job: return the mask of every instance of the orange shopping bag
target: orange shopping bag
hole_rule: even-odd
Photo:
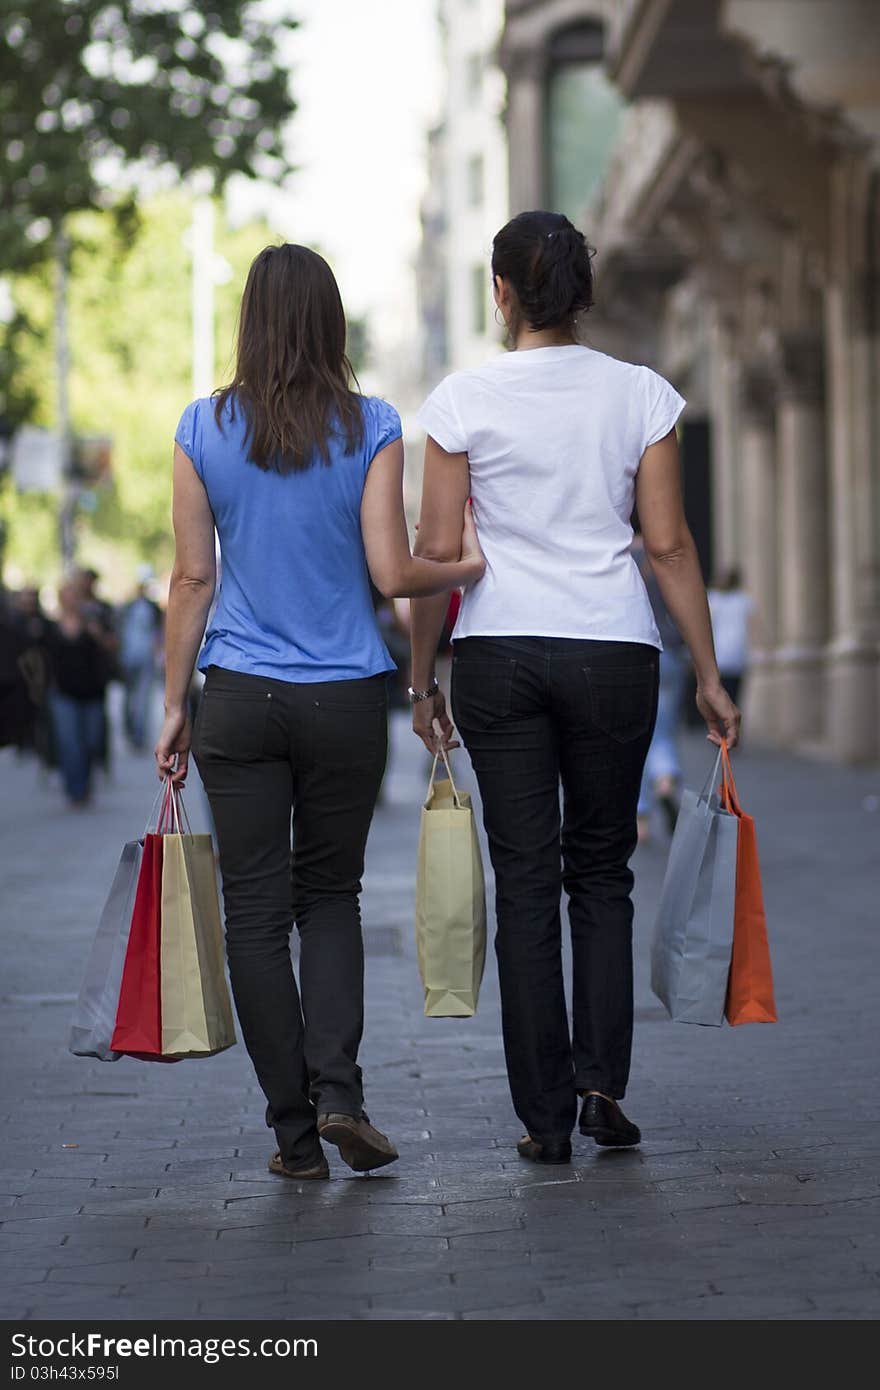
[[[777,1021],[754,818],[743,812],[739,804],[727,746],[722,744],[723,773],[721,795],[724,809],[738,818],[735,907],[733,945],[724,1015],[730,1025]]]

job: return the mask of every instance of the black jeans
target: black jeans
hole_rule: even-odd
[[[218,836],[226,921],[227,951],[234,999],[246,1046],[268,1103],[266,1122],[274,1128],[283,1158],[298,1164],[315,1156],[317,1111],[331,1110],[360,1116],[364,1097],[357,1057],[363,1026],[363,949],[359,906],[365,847],[387,753],[387,700],[385,676],[317,684],[294,684],[210,667],[194,729],[193,752],[210,804]],[[289,936],[294,920],[300,934],[300,997],[291,962]]]
[[[637,809],[640,781],[656,714],[659,652],[644,644],[535,637],[474,638],[455,641],[452,683],[453,714],[477,775],[496,883],[497,949],[507,1067],[514,1107],[532,1137],[540,1141],[568,1138],[575,1121],[578,1090],[593,1089],[621,1099],[628,1079],[632,1038],[632,874],[628,865],[637,840]],[[563,886],[568,896],[573,962],[573,1030],[569,1030],[562,971],[560,902]]]

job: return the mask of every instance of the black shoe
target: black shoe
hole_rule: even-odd
[[[571,1143],[567,1139],[553,1142],[537,1142],[527,1135],[517,1142],[517,1151],[520,1156],[536,1163],[549,1164],[565,1164],[571,1161],[572,1154]]]
[[[579,1122],[579,1129],[582,1135],[593,1138],[598,1145],[610,1147],[625,1147],[638,1145],[641,1140],[641,1133],[638,1127],[627,1119],[616,1102],[596,1094],[589,1094],[584,1099]]]

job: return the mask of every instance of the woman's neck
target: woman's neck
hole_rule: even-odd
[[[547,347],[568,346],[577,346],[576,339],[569,328],[558,326],[537,330],[525,326],[517,332],[514,348],[515,352]]]

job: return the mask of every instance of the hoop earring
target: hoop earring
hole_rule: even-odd
[[[497,326],[503,326],[503,320],[499,320],[499,308],[496,304],[494,311],[494,318]]]

